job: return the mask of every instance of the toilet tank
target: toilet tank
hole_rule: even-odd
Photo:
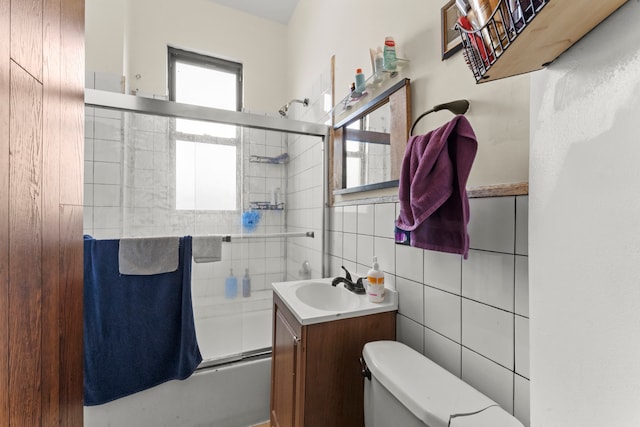
[[[387,427],[391,425],[407,427],[524,427],[519,421],[500,407],[497,403],[419,353],[404,344],[393,341],[379,341],[367,343],[363,348],[363,358],[371,378],[365,379],[364,404],[366,427]]]

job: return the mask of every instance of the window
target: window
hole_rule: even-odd
[[[237,210],[238,193],[236,179],[239,151],[237,147],[238,133],[237,126],[181,119],[176,119],[174,131],[176,170],[176,210]],[[169,47],[169,96],[172,101],[221,109],[240,111],[242,107],[242,64],[185,51]]]

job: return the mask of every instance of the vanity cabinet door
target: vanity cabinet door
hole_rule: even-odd
[[[272,388],[271,421],[272,427],[297,427],[296,419],[300,419],[299,414],[300,408],[298,388],[300,371],[300,338],[284,316],[277,304],[274,308],[274,346],[272,356]]]

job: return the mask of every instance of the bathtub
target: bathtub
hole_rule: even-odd
[[[270,374],[271,358],[267,356],[256,360],[238,362],[220,367],[200,369],[185,381],[170,381],[150,389],[101,405],[84,408],[84,426],[92,427],[246,427],[269,420]]]

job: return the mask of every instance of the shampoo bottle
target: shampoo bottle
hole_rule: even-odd
[[[233,275],[233,271],[231,268],[230,272],[230,276],[226,278],[225,283],[225,297],[228,299],[232,299],[236,298],[238,291],[237,278]]]
[[[249,271],[248,267],[245,271],[245,274],[242,280],[242,296],[244,297],[248,297],[250,296],[251,284],[251,280],[249,275]]]
[[[377,257],[374,256],[372,260],[372,268],[368,271],[367,275],[368,283],[367,290],[367,294],[369,301],[374,302],[384,302],[384,273],[379,270],[379,266],[377,261]]]

